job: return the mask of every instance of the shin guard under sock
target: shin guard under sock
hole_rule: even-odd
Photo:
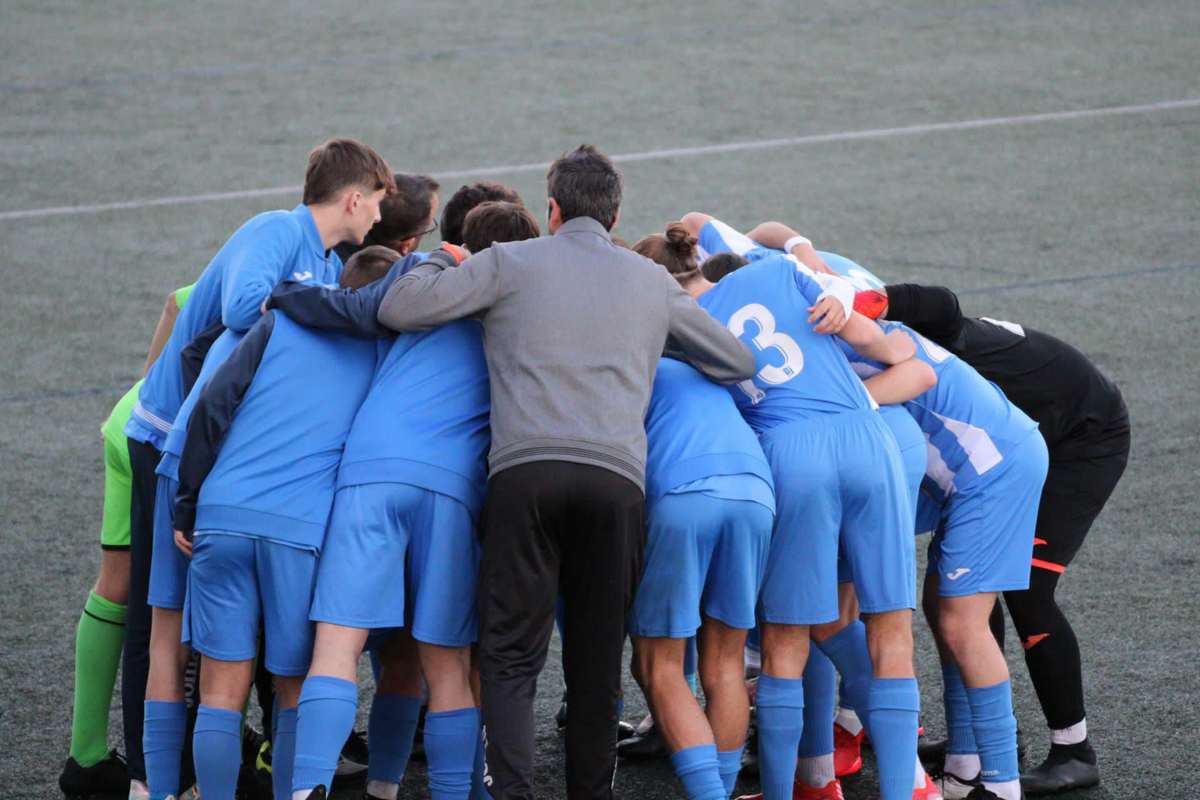
[[[947,755],[965,755],[978,753],[972,721],[972,715],[961,673],[956,665],[950,664],[942,666],[944,689],[943,697],[948,740],[946,750]],[[973,775],[963,775],[964,778],[973,778]]]
[[[276,712],[272,738],[272,778],[273,800],[289,800],[292,795],[292,785],[298,718],[298,708],[280,709]]]
[[[791,800],[798,748],[803,728],[804,694],[802,679],[789,679],[779,678],[763,673],[758,681],[756,705],[759,747],[760,778],[765,800]]]
[[[913,772],[917,754],[917,735],[920,700],[916,678],[874,678],[871,683],[868,699],[871,738],[878,766],[882,800],[910,800],[913,786]]]
[[[78,623],[75,646],[75,679],[70,754],[83,768],[93,766],[107,756],[109,749],[107,744],[108,720],[112,695],[123,646],[125,631],[126,605],[117,604],[93,592],[88,597]]]
[[[164,800],[169,796],[177,795],[180,790],[180,773],[187,723],[187,712],[185,703],[147,700],[144,704],[143,749],[150,800]]]
[[[198,712],[193,738],[193,753],[197,783],[205,800],[233,800],[241,761],[241,740],[239,734],[242,716],[240,712],[201,705]]]
[[[734,750],[717,752],[718,766],[724,789],[726,799],[730,796],[734,790],[741,769],[744,746]]]
[[[330,676],[311,676],[304,681],[298,707],[295,756],[293,770],[293,793],[319,786],[330,787],[341,751],[353,728],[357,704],[357,686],[352,682]]]
[[[970,708],[972,725],[981,763],[981,779],[989,789],[1003,796],[997,788],[1019,780],[1016,735],[1016,722],[1012,708],[1011,684],[1008,680],[992,686],[965,689]]]
[[[715,744],[705,744],[674,752],[670,758],[673,769],[683,784],[688,800],[725,800],[727,794],[721,779],[716,748]]]
[[[433,800],[468,800],[472,783],[471,779],[480,732],[480,713],[476,707],[448,711],[427,713],[425,720],[424,741],[429,770],[428,776],[430,793]]]
[[[801,759],[830,755],[834,752],[833,725],[836,690],[836,672],[832,661],[818,648],[811,648],[803,676],[804,692],[804,728],[798,752]]]
[[[860,620],[856,620],[832,637],[822,642],[816,642],[817,648],[831,660],[842,679],[842,692],[856,711],[859,719],[870,735],[868,697],[873,670],[867,643],[865,626]]]

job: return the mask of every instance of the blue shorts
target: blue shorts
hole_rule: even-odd
[[[697,491],[664,495],[649,513],[644,572],[627,619],[630,636],[647,637],[690,638],[701,625],[701,612],[734,628],[747,629],[755,626],[755,609],[771,537],[773,515],[768,508],[754,501],[720,499]]]
[[[175,544],[173,522],[177,482],[164,475],[157,475],[152,550],[148,598],[148,605],[159,608],[179,610],[183,608],[187,586],[186,582],[189,562]]]
[[[761,245],[719,220],[713,219],[702,227],[698,241],[701,252],[701,258],[721,253],[732,252],[753,261],[781,253]]]
[[[321,561],[311,616],[312,620],[365,629],[408,627],[417,641],[450,647],[463,647],[477,638],[476,593],[480,548],[468,507],[449,496],[403,483],[379,483],[344,487],[336,493]]]
[[[260,622],[265,642],[265,665],[270,673],[283,676],[301,676],[307,673],[313,649],[313,628],[308,618],[318,558],[315,551],[268,540],[220,531],[199,531],[195,532],[192,562],[188,574],[182,640],[205,656],[222,661],[247,661],[257,656]]]
[[[952,494],[942,507],[940,524],[930,544],[927,575],[939,573],[939,596],[949,597],[1028,589],[1034,536],[1040,499],[1048,468],[1048,452],[1042,436],[1036,432],[1004,456],[1001,466],[965,490]]]
[[[776,482],[777,514],[759,606],[760,620],[771,623],[813,625],[838,619],[838,552],[844,555],[864,614],[915,608],[915,562],[912,512],[895,438],[877,412],[868,410],[820,416],[767,431],[761,439]]]

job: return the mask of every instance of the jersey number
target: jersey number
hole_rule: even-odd
[[[803,370],[804,360],[801,348],[789,335],[775,330],[776,321],[771,312],[764,306],[755,303],[744,306],[732,315],[728,323],[729,330],[740,339],[748,322],[754,322],[759,330],[751,340],[759,350],[775,349],[783,358],[783,364],[778,366],[769,364],[763,367],[756,373],[756,377],[768,384],[782,384],[792,379]],[[766,394],[750,379],[740,382],[738,387],[747,394],[752,403],[758,404]]]

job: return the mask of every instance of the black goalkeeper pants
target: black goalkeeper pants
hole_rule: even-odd
[[[625,619],[642,571],[644,544],[644,494],[634,483],[606,469],[561,461],[541,461],[510,467],[490,478],[482,525],[482,553],[478,600],[483,722],[486,745],[486,782],[493,799],[514,800],[533,798],[534,706],[537,678],[544,665],[553,626],[556,599],[561,592],[565,608],[563,663],[567,687],[566,774],[568,799],[612,798]]]

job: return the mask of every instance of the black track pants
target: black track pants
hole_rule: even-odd
[[[541,461],[511,467],[490,478],[482,525],[482,554],[479,590],[479,625],[483,715],[489,791],[494,798],[525,800],[533,797],[534,701],[537,678],[544,665],[554,620],[556,597],[561,593],[565,608],[563,658],[570,710],[566,735],[567,798],[612,798],[618,702],[621,690],[621,667],[626,615],[641,574],[645,537],[643,521],[644,495],[634,483],[606,469],[561,461]]]

